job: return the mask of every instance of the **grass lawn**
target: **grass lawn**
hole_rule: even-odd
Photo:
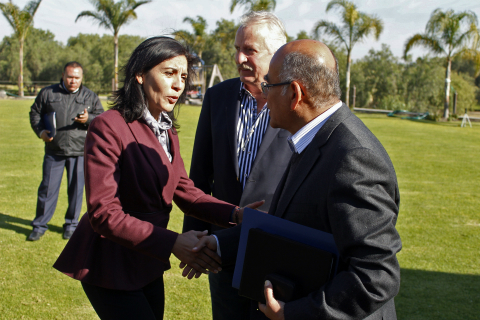
[[[480,312],[480,172],[480,125],[474,123],[474,128],[460,128],[458,123],[424,123],[377,115],[358,115],[381,141],[392,158],[400,184],[401,208],[397,226],[403,241],[403,248],[398,256],[402,269],[402,281],[400,293],[396,299],[398,319],[478,319]],[[62,185],[56,212],[44,237],[39,242],[27,242],[26,238],[31,231],[30,223],[35,213],[37,187],[40,182],[43,157],[43,144],[30,129],[28,113],[32,101],[0,100],[0,319],[98,319],[78,283],[50,267],[67,242],[62,239],[63,216],[67,206],[66,185]],[[180,276],[177,258],[171,257],[172,269],[165,273],[166,299],[165,319],[211,319],[209,294],[206,277],[188,281]],[[183,106],[180,112],[180,139],[185,166],[189,168],[199,107]],[[181,231],[183,214],[175,207],[169,228],[176,231]]]

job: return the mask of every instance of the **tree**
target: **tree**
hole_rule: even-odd
[[[237,68],[234,59],[235,51],[234,43],[236,31],[238,27],[233,20],[222,19],[216,22],[217,28],[211,32],[204,52],[202,58],[205,62],[206,65],[212,65],[217,64],[224,79],[230,79],[238,76]],[[210,79],[210,74],[207,74],[207,79]]]
[[[24,42],[30,28],[33,24],[33,19],[36,12],[42,0],[37,0],[31,1],[21,10],[17,6],[12,3],[12,0],[7,3],[0,3],[0,9],[7,20],[12,27],[13,28],[15,37],[18,39],[20,45],[19,48],[19,64],[20,70],[18,80],[19,94],[22,98],[24,96],[23,81],[23,62]]]
[[[345,0],[332,0],[327,4],[326,13],[332,9],[337,9],[341,10],[341,16],[342,24],[339,26],[331,22],[324,20],[317,22],[314,28],[314,32],[317,38],[324,34],[333,37],[336,42],[344,46],[347,52],[346,83],[345,103],[349,106],[350,79],[351,57],[352,50],[355,44],[362,41],[372,33],[377,41],[383,29],[383,23],[380,19],[373,15],[368,15],[358,11],[356,5],[352,2]]]
[[[421,34],[416,34],[407,40],[405,44],[404,57],[405,59],[410,49],[415,46],[421,46],[426,48],[437,55],[443,55],[446,60],[445,82],[444,89],[444,107],[443,118],[449,118],[449,105],[451,74],[451,67],[452,59],[458,55],[464,53],[467,49],[467,44],[476,31],[477,19],[476,15],[471,11],[467,11],[456,13],[452,10],[448,10],[444,12],[440,9],[436,9],[432,13],[426,26],[425,33]]]
[[[118,35],[121,27],[127,24],[132,20],[137,18],[135,11],[135,9],[144,4],[151,2],[151,0],[140,1],[130,0],[121,0],[118,2],[114,2],[114,0],[89,0],[95,8],[97,12],[89,11],[82,11],[76,18],[75,22],[84,17],[89,17],[96,21],[99,25],[111,30],[113,32],[114,42],[114,90],[117,90],[118,86]]]
[[[204,50],[209,36],[206,32],[207,24],[206,20],[202,16],[197,16],[196,20],[189,17],[185,17],[183,21],[190,23],[194,31],[195,32],[191,33],[185,30],[180,30],[173,33],[176,39],[182,41],[186,42],[196,53],[199,58],[202,59],[202,54]]]
[[[297,37],[296,40],[310,39],[310,37],[305,30],[302,30],[297,33]]]
[[[232,0],[230,10],[232,14],[237,5],[242,5],[246,7],[246,11],[272,11],[275,9],[276,5],[276,0]]]

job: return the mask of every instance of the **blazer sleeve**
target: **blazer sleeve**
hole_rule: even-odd
[[[207,194],[211,194],[212,190],[214,169],[213,166],[213,152],[211,122],[211,90],[207,90],[203,103],[197,127],[192,157],[190,172],[190,178],[196,187],[200,189]],[[183,225],[183,232],[186,232],[190,230],[206,230],[211,231],[211,224],[193,217],[185,215]]]
[[[366,148],[357,148],[345,155],[337,164],[331,176],[327,202],[328,218],[340,255],[341,264],[347,265],[335,277],[319,290],[304,298],[285,304],[285,319],[363,319],[380,308],[398,293],[400,282],[400,270],[396,255],[401,248],[401,239],[395,227],[398,211],[399,196],[393,166],[379,153]]]
[[[149,222],[140,220],[124,212],[119,196],[119,182],[125,172],[122,173],[120,166],[122,159],[122,140],[110,123],[106,121],[104,117],[97,117],[90,125],[85,144],[85,183],[87,199],[88,215],[93,230],[104,237],[126,247],[143,253],[164,261],[168,261],[172,249],[177,237],[177,233],[154,225]]]

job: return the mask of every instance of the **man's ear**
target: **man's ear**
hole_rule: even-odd
[[[291,97],[291,110],[295,110],[296,108],[304,98],[303,95],[304,89],[302,84],[296,81],[292,81],[290,85],[290,89],[291,89],[293,93]]]

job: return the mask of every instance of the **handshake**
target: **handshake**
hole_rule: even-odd
[[[180,266],[183,270],[182,275],[188,279],[199,278],[202,273],[208,274],[210,272],[216,273],[221,271],[221,259],[217,252],[217,241],[214,236],[208,236],[208,231],[206,230],[201,232],[192,230],[179,235],[171,252],[181,261]]]
[[[213,236],[208,236],[208,231],[192,231],[194,230],[179,234],[171,252],[181,261],[179,268],[183,269],[182,276],[192,279],[193,277],[198,278],[200,277],[202,273],[208,274],[210,272],[216,273],[222,270],[221,265],[221,259],[217,252],[217,239]],[[264,204],[263,200],[246,205],[247,208],[255,209]],[[236,220],[240,224],[242,221],[244,208],[240,208],[238,212],[238,216]]]

